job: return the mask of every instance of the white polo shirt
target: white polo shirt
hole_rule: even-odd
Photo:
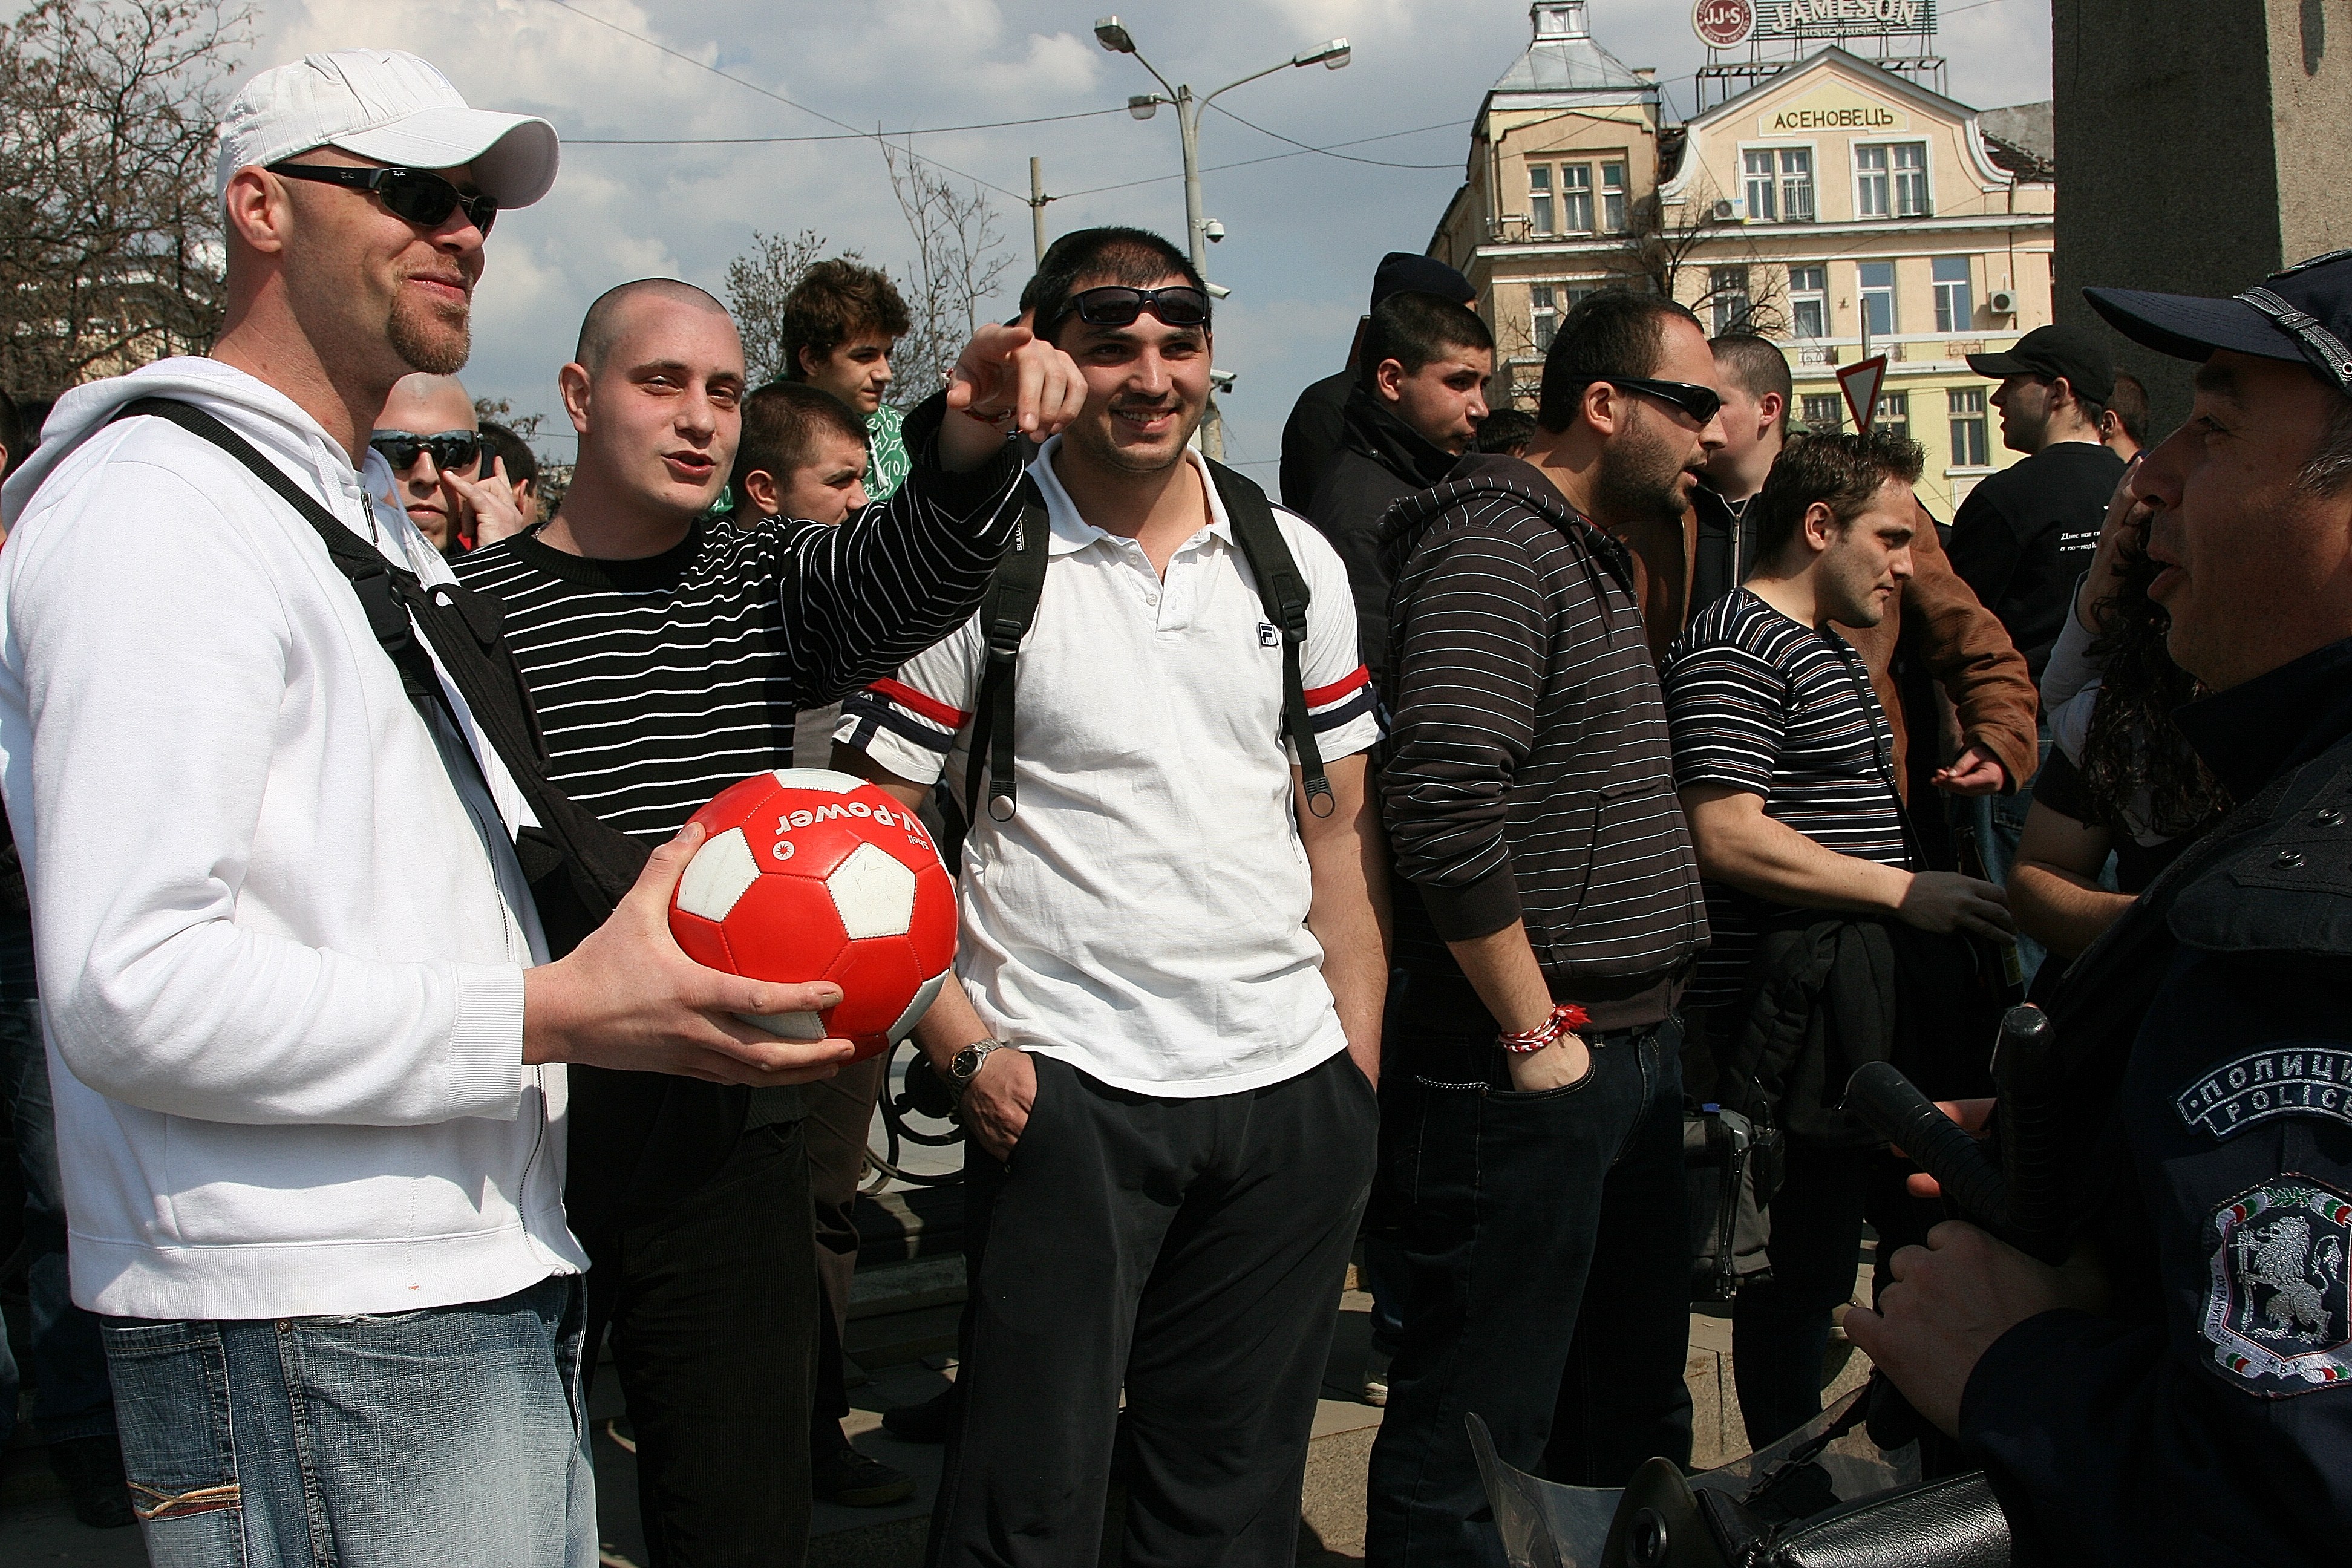
[[[1162,580],[1137,543],[1084,521],[1055,474],[1055,437],[1030,467],[1050,516],[1049,571],[1016,670],[1018,813],[1002,824],[982,814],[964,844],[959,973],[990,1030],[1129,1091],[1181,1099],[1244,1091],[1290,1079],[1346,1047],[1316,940],[1306,927],[1311,877],[1294,816],[1291,750],[1282,737],[1282,648],[1205,465],[1192,453],[1213,520],[1176,552]],[[846,704],[836,737],[898,776],[928,784],[944,775],[961,801],[986,644],[977,617]],[[1370,678],[1360,662],[1349,582],[1337,553],[1309,524],[1277,507],[1274,514],[1311,595],[1301,673],[1320,751],[1327,762],[1367,750],[1379,737]]]

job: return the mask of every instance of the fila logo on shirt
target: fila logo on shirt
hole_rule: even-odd
[[[1259,646],[1265,648],[1279,647],[1281,641],[1281,635],[1277,627],[1270,623],[1261,621],[1257,626],[1257,636]]]

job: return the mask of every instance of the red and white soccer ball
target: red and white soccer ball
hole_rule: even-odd
[[[944,984],[955,952],[957,913],[954,885],[918,815],[867,782],[826,769],[792,769],[760,774],[729,787],[693,816],[708,833],[673,894],[668,923],[682,950],[701,964],[746,977],[782,983],[834,982],[843,989],[844,1000],[825,1013],[769,1016],[746,1020],[786,1039],[847,1037],[858,1046],[857,1060],[877,1055],[911,1031]]]

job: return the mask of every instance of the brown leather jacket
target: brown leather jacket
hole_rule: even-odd
[[[2004,627],[1951,570],[1931,516],[1920,506],[1912,552],[1915,570],[1895,607],[1876,628],[1838,628],[1863,657],[1895,734],[1898,756],[1907,763],[1907,733],[1901,697],[1889,669],[1896,646],[1909,626],[1912,650],[1954,703],[1964,744],[1982,744],[2007,770],[2006,794],[2032,774],[2038,764],[2038,694],[2022,655],[2013,647]],[[1636,595],[1643,614],[1654,658],[1663,665],[1665,652],[1687,624],[1697,539],[1696,511],[1685,509],[1677,525],[1658,523],[1612,530],[1633,555]],[[1898,782],[1907,779],[1908,766],[1897,766]]]

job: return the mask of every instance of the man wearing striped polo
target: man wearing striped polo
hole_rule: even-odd
[[[1807,928],[1763,951],[1763,929],[1787,930],[1790,910],[1814,910],[1837,922],[1885,916],[1927,931],[2002,936],[2011,929],[2001,889],[1956,873],[1916,870],[1897,794],[1895,738],[1861,656],[1832,625],[1868,628],[1887,617],[1910,577],[1920,449],[1912,441],[1885,433],[1799,437],[1780,454],[1759,496],[1759,566],[1745,584],[1699,612],[1662,671],[1678,787],[1707,889],[1713,941],[1685,1002],[1685,1015],[1722,1058],[1754,1012],[1769,1016],[1780,991],[1750,992],[1750,974],[1825,949]],[[1825,1139],[1792,1093],[1780,1118],[1790,1141],[1783,1181],[1771,1197],[1770,1277],[1743,1286],[1734,1302],[1734,1367],[1748,1439],[1760,1448],[1819,1414],[1820,1373],[1833,1310],[1850,1297],[1867,1194],[1872,1193],[1873,1153]]]
[[[509,642],[533,697],[560,785],[617,830],[659,845],[716,793],[746,775],[792,764],[796,706],[826,702],[887,671],[969,616],[1013,526],[1013,443],[973,413],[1050,435],[1076,374],[1066,357],[1015,328],[982,327],[956,366],[952,390],[908,419],[914,476],[891,503],[845,525],[705,515],[726,483],[740,435],[746,375],[739,331],[719,301],[690,284],[647,279],[612,289],[591,307],[558,385],[581,442],[575,475],[555,516],[539,528],[464,558],[463,580],[502,603]],[[708,1085],[642,1075],[582,1073],[574,1078],[567,1210],[590,1258],[588,1344],[607,1321],[636,1440],[643,1522],[656,1568],[800,1561],[810,1513],[810,1352],[819,1330],[807,1161],[796,1089],[722,1099]],[[835,1466],[858,1465],[834,1426]]]

